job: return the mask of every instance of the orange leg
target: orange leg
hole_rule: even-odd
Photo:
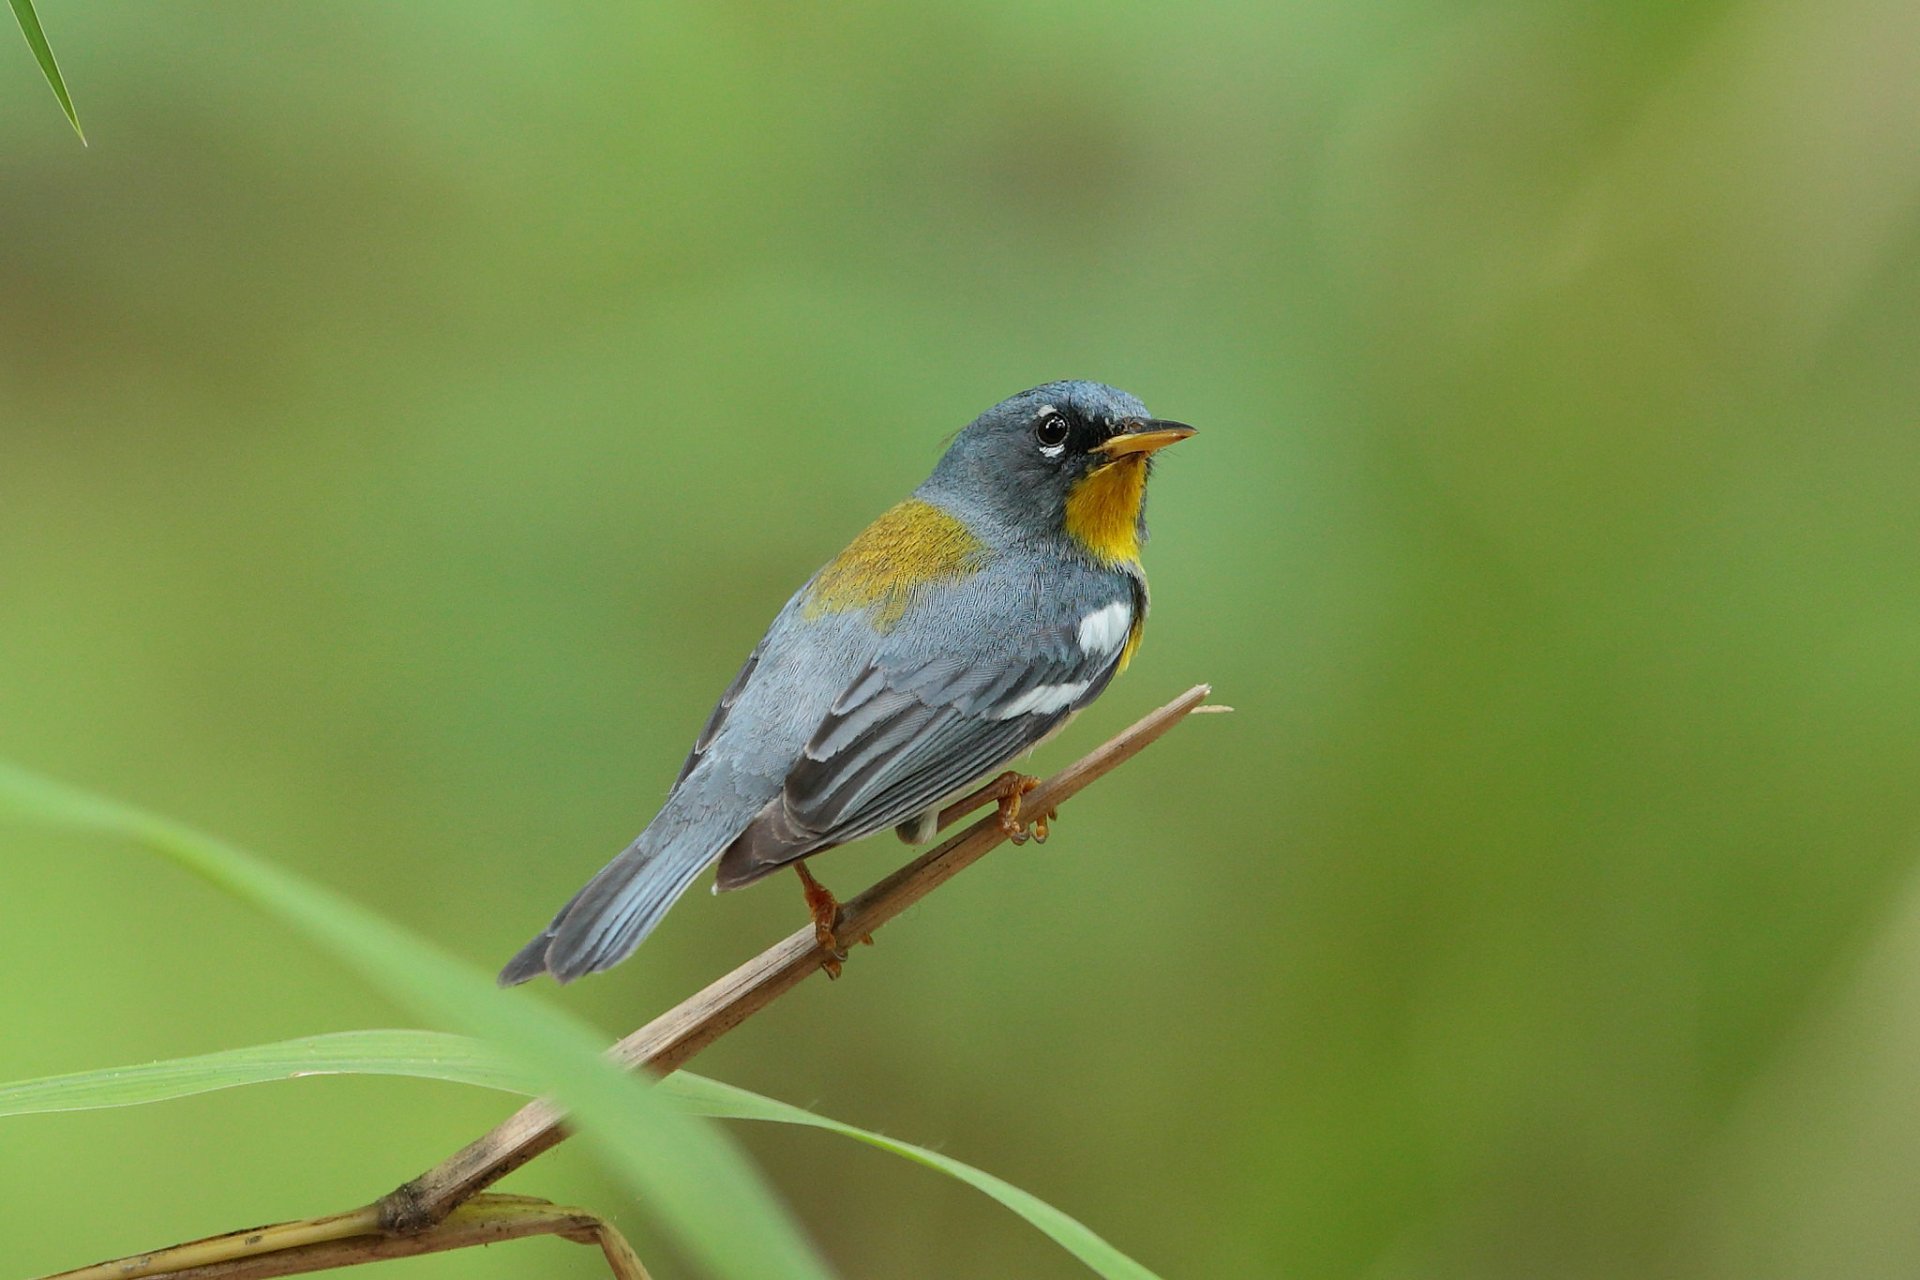
[[[795,869],[802,881],[804,897],[814,926],[817,942],[825,954],[821,966],[831,979],[839,977],[847,953],[836,932],[842,915],[841,905],[832,893],[810,873],[803,862],[795,862]],[[869,934],[858,940],[863,944],[872,945],[873,939]]]
[[[1056,815],[1051,811],[1033,820],[1030,825],[1019,821],[1023,797],[1039,785],[1039,778],[1007,770],[975,791],[942,810],[938,825],[941,830],[987,803],[996,803],[999,810],[999,823],[1010,841],[1017,845],[1025,843],[1030,836],[1038,843],[1044,843],[1050,833],[1050,822]]]

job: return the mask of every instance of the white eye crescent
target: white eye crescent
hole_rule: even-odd
[[[1043,455],[1052,458],[1058,458],[1064,451],[1070,429],[1066,419],[1050,405],[1041,407],[1035,422],[1034,434]]]

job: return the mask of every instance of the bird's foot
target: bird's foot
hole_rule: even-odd
[[[837,933],[843,912],[841,905],[832,893],[809,872],[803,862],[793,864],[803,883],[803,893],[815,931],[816,940],[824,954],[821,966],[830,979],[837,979],[848,952]],[[864,935],[857,940],[864,945],[873,945],[872,935]]]
[[[1053,809],[1024,824],[1021,820],[1022,797],[1039,786],[1039,778],[1008,770],[939,812],[936,827],[942,830],[986,804],[997,804],[998,822],[1008,839],[1015,844],[1023,844],[1030,838],[1044,844],[1049,832],[1049,823],[1058,815]]]
[[[1037,777],[1008,771],[989,784],[989,792],[998,803],[998,823],[1010,842],[1021,846],[1031,837],[1043,843],[1049,833],[1049,823],[1054,814],[1050,811],[1029,822],[1022,822],[1021,815],[1023,797],[1040,785]]]

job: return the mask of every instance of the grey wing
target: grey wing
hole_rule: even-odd
[[[950,657],[907,657],[882,653],[838,696],[776,795],[722,855],[715,884],[722,889],[740,886],[810,853],[885,829],[918,815],[948,795],[1035,746],[1065,718],[1100,694],[1117,667],[1117,653],[1085,653],[1072,627],[1060,626],[1031,637],[1017,649],[970,662]]]
[[[756,669],[768,642],[764,636],[752,651],[739,671],[724,691],[692,746],[674,783],[675,789],[685,782],[719,733]]]

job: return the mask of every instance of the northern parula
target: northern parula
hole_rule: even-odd
[[[663,807],[638,837],[586,884],[500,973],[503,986],[548,973],[564,983],[627,958],[707,865],[718,862],[715,891],[743,886],[792,863],[800,873],[830,971],[837,971],[836,903],[801,864],[810,855],[891,827],[916,844],[968,809],[996,801],[1009,836],[1045,835],[1045,817],[1023,824],[1018,803],[1035,780],[1008,772],[953,805],[946,802],[1035,747],[1104,691],[1138,646],[1149,603],[1139,552],[1146,538],[1144,495],[1153,452],[1194,434],[1187,425],[1151,418],[1140,400],[1111,386],[1060,380],[1009,397],[964,428],[912,496],[880,516],[792,596],[723,694],[695,742]]]

